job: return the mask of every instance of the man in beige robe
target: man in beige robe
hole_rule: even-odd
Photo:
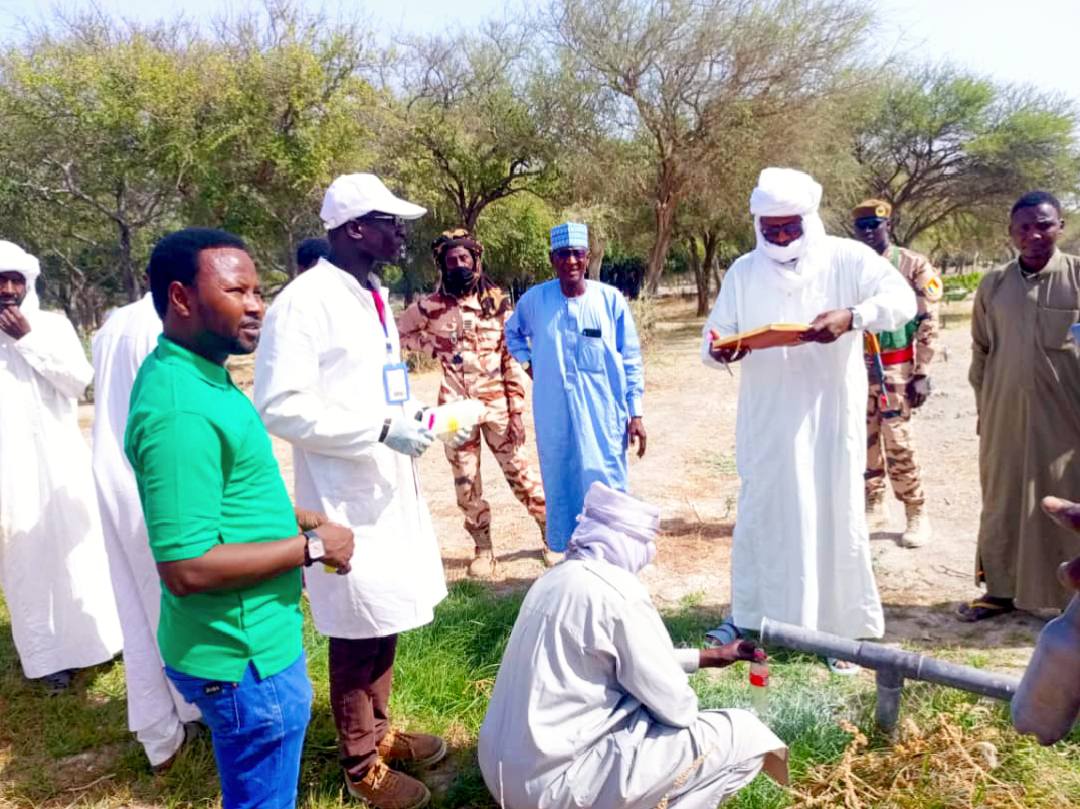
[[[986,595],[960,607],[960,618],[971,622],[997,616],[1016,609],[1063,609],[1071,594],[1054,575],[1057,566],[1080,553],[1080,537],[1054,523],[1039,507],[1039,498],[1046,494],[1069,494],[1080,491],[1080,465],[1076,457],[1080,444],[1080,348],[1069,330],[1080,318],[1080,257],[1063,254],[1055,246],[1064,226],[1059,202],[1047,192],[1032,192],[1021,197],[1012,208],[1009,232],[1019,258],[985,275],[977,291],[972,321],[973,355],[969,378],[976,394],[980,441],[980,479],[983,497],[975,580],[986,585]]]

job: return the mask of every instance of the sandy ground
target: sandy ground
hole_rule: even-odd
[[[703,367],[697,356],[701,324],[688,301],[664,301],[661,321],[646,353],[645,422],[649,437],[646,457],[631,459],[631,490],[662,507],[663,521],[657,562],[642,575],[658,605],[673,606],[688,602],[720,613],[729,601],[729,559],[738,488],[734,459],[738,366],[732,376]],[[1021,613],[976,625],[958,622],[953,615],[956,604],[975,595],[973,564],[980,503],[974,397],[966,379],[970,355],[967,306],[958,303],[947,314],[940,353],[931,371],[935,393],[917,416],[916,435],[935,538],[929,546],[912,550],[899,547],[896,541],[903,526],[903,505],[889,498],[893,533],[873,534],[871,542],[877,580],[886,609],[887,642],[898,642],[910,648],[953,650],[960,660],[976,653],[987,666],[1009,670],[1024,666],[1043,620]],[[524,587],[541,573],[538,531],[522,506],[513,497],[486,447],[481,465],[493,514],[493,537],[500,560],[497,589]],[[421,476],[442,548],[448,580],[463,577],[473,548],[454,500],[450,469],[439,445],[421,459]],[[413,391],[421,400],[434,402],[439,382],[437,370],[413,376]],[[290,448],[275,439],[275,449],[288,483],[292,482]],[[239,381],[250,375],[246,362],[234,372]],[[536,457],[530,433],[529,450]]]

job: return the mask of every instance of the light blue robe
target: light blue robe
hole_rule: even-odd
[[[540,466],[547,503],[547,543],[552,550],[564,551],[590,485],[598,480],[619,491],[627,491],[627,427],[630,418],[641,416],[644,378],[639,341],[631,313],[621,292],[608,285],[588,280],[585,294],[575,298],[564,297],[557,279],[533,287],[524,294],[506,325],[506,343],[511,354],[520,362],[531,362],[533,375],[533,409]]]

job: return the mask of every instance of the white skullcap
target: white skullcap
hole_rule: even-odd
[[[38,259],[10,241],[0,241],[0,272],[17,272],[23,275],[29,289],[34,289],[34,283],[40,274],[40,267]]]
[[[793,169],[769,167],[762,170],[759,176],[758,182],[750,197],[750,210],[754,216],[803,216],[816,212],[820,204],[823,189],[809,174]]]
[[[567,559],[602,559],[635,574],[655,557],[656,549],[654,540],[660,525],[660,509],[597,481],[591,484],[584,501],[583,512],[568,545]]]
[[[358,173],[338,177],[331,184],[324,195],[320,216],[327,231],[332,230],[352,220],[373,212],[397,216],[407,220],[419,218],[427,212],[425,208],[401,199],[390,192],[380,179],[372,174]]]

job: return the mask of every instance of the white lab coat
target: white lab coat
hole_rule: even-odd
[[[380,323],[371,293],[347,273],[323,259],[293,281],[276,298],[266,316],[256,360],[255,404],[269,432],[293,444],[296,503],[302,508],[320,511],[355,531],[355,548],[351,573],[342,577],[316,564],[305,572],[315,626],[327,636],[350,639],[383,637],[430,623],[434,608],[447,594],[440,553],[413,458],[394,452],[378,440],[386,417],[403,414],[407,406],[386,404],[382,370],[387,363],[401,362],[398,336],[385,287],[380,290],[386,306],[386,335]]]
[[[742,360],[736,429],[736,461],[741,483],[732,554],[732,608],[735,625],[756,630],[765,617],[851,638],[880,637],[884,629],[883,614],[871,564],[864,500],[867,383],[862,332],[851,332],[828,344],[809,344],[755,351]],[[702,356],[706,364],[718,365],[708,354],[709,330],[728,336],[774,322],[808,323],[825,310],[853,307],[862,315],[865,330],[892,330],[915,316],[916,302],[909,284],[875,251],[853,240],[823,236],[809,260],[799,260],[797,273],[785,268],[756,250],[738,259],[729,270],[705,327]]]
[[[634,575],[605,561],[567,560],[543,575],[530,589],[521,607],[499,669],[478,742],[478,759],[485,782],[498,804],[506,809],[653,809],[666,797],[671,807],[710,809],[753,779],[762,766],[781,783],[787,782],[786,746],[752,714],[744,710],[700,711],[686,673],[697,669],[699,650],[676,650],[646,590]]]
[[[160,610],[161,584],[150,548],[134,474],[123,450],[124,438],[133,381],[144,358],[154,350],[163,326],[148,292],[141,300],[115,310],[94,337],[92,347],[95,378],[95,416],[93,434],[93,468],[112,582],[123,631],[129,729],[144,738],[148,729],[155,728],[155,735],[182,739],[181,723],[199,718],[199,711],[180,697],[166,677],[156,638]],[[161,752],[144,740],[152,765],[159,764],[176,751],[166,744]]]
[[[91,467],[90,452],[78,425],[77,402],[94,376],[73,326],[63,314],[39,311],[35,292],[31,288],[20,308],[31,324],[31,332],[17,341],[0,330],[0,578],[10,614],[15,645],[26,677],[36,678],[67,669],[88,667],[109,660],[122,649],[121,632],[111,587]]]

